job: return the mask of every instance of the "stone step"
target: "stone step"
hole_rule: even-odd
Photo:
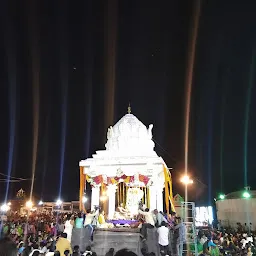
[[[108,242],[103,242],[103,240],[100,244],[97,240],[97,242],[93,243],[93,247],[96,248],[105,248],[105,244],[106,246],[107,244],[108,248],[114,248],[118,246],[119,247],[123,246],[124,249],[124,247],[129,248],[134,247],[138,247],[140,243],[138,242],[121,242],[115,241],[117,242],[111,241],[112,242],[106,241]]]

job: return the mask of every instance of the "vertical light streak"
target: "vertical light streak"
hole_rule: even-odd
[[[61,119],[61,150],[60,169],[60,175],[59,194],[59,198],[61,197],[62,189],[63,178],[65,159],[66,144],[66,140],[67,120],[67,99],[68,85],[67,77],[66,78],[64,71],[65,69],[62,65],[61,73],[62,77],[61,81],[62,89],[62,100]]]
[[[228,87],[227,88],[227,84],[229,77],[229,75],[230,73],[228,68],[226,77],[223,79],[221,80],[223,81],[222,83],[224,88],[224,92],[222,92],[221,107],[221,115],[220,140],[220,183],[221,191],[222,193],[224,188],[223,185],[224,180],[223,173],[223,168],[224,144],[224,140],[225,128],[224,130],[225,124],[225,118],[226,100],[226,95]]]
[[[4,36],[5,49],[7,61],[8,82],[9,86],[8,85],[9,93],[8,91],[9,114],[9,144],[8,157],[7,174],[7,178],[5,196],[5,203],[8,199],[10,184],[10,178],[12,171],[13,167],[14,155],[15,140],[16,134],[16,91],[17,77],[16,54],[16,49],[13,26],[10,20],[10,16],[8,8],[4,3],[2,6],[2,17],[3,17],[2,21],[6,26],[6,33]]]
[[[193,19],[189,43],[188,62],[187,68],[186,83],[186,87],[185,118],[185,138],[184,142],[185,142],[184,148],[185,154],[185,172],[187,176],[188,166],[188,153],[189,135],[190,115],[191,95],[193,78],[193,74],[195,59],[196,45],[198,32],[199,22],[201,4],[201,0],[197,0],[199,1],[196,1],[195,10],[193,17]]]
[[[213,105],[214,101],[214,92],[211,92],[213,93],[209,96],[211,97],[210,104],[209,116],[208,127],[208,144],[207,142],[208,148],[207,156],[208,160],[207,162],[208,180],[208,205],[211,205],[212,195],[212,185],[211,187],[212,181],[212,147],[213,127],[212,129],[213,123],[213,117],[214,109]]]
[[[85,148],[85,153],[86,157],[90,157],[89,156],[91,137],[91,126],[92,100],[92,94],[93,72],[93,65],[94,61],[93,54],[94,54],[93,50],[93,41],[92,28],[91,24],[94,22],[92,13],[93,13],[92,3],[91,1],[87,1],[86,8],[87,12],[86,13],[86,19],[85,23],[87,24],[85,37],[86,37],[85,57],[84,57],[86,61],[86,68],[85,72],[86,76],[85,81],[86,79],[86,93],[85,98],[87,99],[86,102],[86,111],[87,115],[86,122],[86,129]]]
[[[49,140],[48,136],[49,126],[50,115],[50,111],[49,109],[47,117],[45,130],[44,145],[44,157],[43,170],[42,179],[41,196],[40,200],[41,199],[43,198],[43,195],[45,191],[45,177],[47,169],[48,163],[48,140]],[[50,110],[50,107],[49,108]]]
[[[184,143],[185,143],[184,147],[185,159],[184,158],[185,164],[185,175],[187,175],[188,171],[188,157],[189,135],[190,115],[191,99],[191,95],[193,78],[193,74],[195,59],[196,45],[198,32],[201,2],[200,0],[196,0],[195,8],[193,18],[192,27],[190,31],[190,37],[188,49],[189,49],[188,54],[188,61],[186,79],[186,87],[185,118],[185,138]],[[185,201],[189,200],[188,199],[188,190],[186,184],[185,186]],[[185,219],[187,216],[187,208],[185,211]]]
[[[225,95],[225,91],[222,96],[221,109],[221,124],[220,130],[221,128],[220,135],[220,182],[221,192],[223,192],[223,163],[224,145],[224,133],[225,115],[225,102],[226,98]]]
[[[16,81],[16,61],[14,56],[10,56],[10,51],[8,51],[8,70],[9,90],[9,107],[10,111],[9,120],[9,129],[10,127],[9,134],[9,146],[8,159],[7,176],[8,174],[7,181],[5,199],[5,203],[8,199],[9,190],[10,182],[10,178],[13,167],[14,150],[16,133]]]
[[[39,76],[40,68],[40,56],[38,52],[38,38],[36,25],[37,23],[36,17],[37,17],[36,13],[37,9],[33,0],[29,1],[28,25],[30,29],[29,34],[30,55],[31,61],[32,79],[33,101],[33,133],[32,156],[32,177],[30,193],[30,200],[32,200],[36,168],[38,144],[39,121],[39,108],[40,104],[39,88],[40,80]]]
[[[253,50],[251,63],[250,67],[249,80],[249,85],[247,89],[246,100],[245,114],[244,133],[244,187],[248,186],[248,134],[249,120],[250,114],[251,96],[252,89],[253,87],[254,79],[255,59],[254,52]]]
[[[60,172],[59,194],[59,198],[61,198],[62,188],[63,184],[64,166],[65,162],[66,142],[67,120],[67,110],[68,88],[69,77],[68,72],[68,45],[67,43],[68,39],[67,35],[67,31],[68,25],[67,27],[68,11],[67,13],[68,7],[68,2],[65,2],[65,5],[63,5],[63,8],[60,14],[58,28],[60,32],[60,53],[59,51],[60,57],[60,82],[62,95],[61,116],[61,139]]]
[[[106,11],[106,17],[105,24],[106,24],[104,37],[105,43],[105,131],[111,125],[113,124],[114,120],[115,93],[116,71],[116,48],[117,26],[117,0],[110,0],[105,3],[107,4]]]

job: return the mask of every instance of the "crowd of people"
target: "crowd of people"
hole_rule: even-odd
[[[96,209],[93,211],[89,211],[85,214],[77,213],[73,214],[55,213],[41,213],[31,212],[29,216],[22,216],[17,213],[9,214],[7,218],[1,221],[0,229],[1,238],[7,238],[14,242],[18,251],[16,255],[24,256],[47,255],[58,255],[58,252],[61,256],[68,255],[80,255],[81,253],[85,255],[96,255],[91,250],[91,248],[87,248],[83,252],[78,244],[72,248],[71,243],[73,226],[75,228],[88,228],[91,232],[91,243],[93,240],[93,232],[96,226],[100,227],[102,225],[106,222],[103,211]],[[169,241],[169,230],[170,226],[174,226],[175,220],[175,213],[169,219],[162,213],[155,210],[152,214],[149,209],[139,210],[142,222],[140,226],[141,230],[141,239],[143,243],[147,238],[147,230],[156,227],[159,235],[159,246],[163,255],[167,255],[169,251],[168,249]],[[149,253],[145,251],[142,251],[144,255]],[[108,251],[108,256],[112,255]]]
[[[13,240],[8,237],[3,237],[5,238],[0,239],[0,255],[3,256],[15,256],[20,255],[20,248],[17,248],[17,246],[14,242]],[[39,249],[34,249],[32,246],[31,252],[27,255],[35,256],[43,256],[48,255],[59,256],[66,255],[64,256],[71,255],[81,255],[79,251],[79,246],[75,246],[73,250],[70,254],[70,250],[66,250],[63,252],[56,250],[53,252],[44,253]],[[135,253],[125,248],[120,250],[115,253],[115,252],[114,248],[110,248],[106,253],[106,256],[137,256]],[[86,251],[82,255],[88,256],[97,256],[97,254],[96,253],[92,251],[90,246],[88,246]],[[63,237],[60,237],[59,240],[61,241],[67,238]],[[154,252],[153,254],[150,255],[151,256],[155,256]],[[21,253],[23,254],[22,255],[26,255],[26,254]],[[149,255],[143,255],[145,256],[149,256]],[[59,242],[58,240],[57,245]]]
[[[9,214],[7,218],[2,219],[0,226],[0,231],[1,237],[5,239],[8,238],[15,244],[18,251],[16,255],[28,256],[47,255],[80,255],[81,252],[78,245],[71,247],[71,239],[73,226],[79,226],[79,220],[82,214],[73,214],[75,215],[60,213],[39,213],[34,212],[27,216],[22,216],[17,213]],[[90,217],[91,213],[88,213],[88,220]],[[9,244],[8,240],[3,240],[8,244]],[[0,255],[8,255],[0,252]]]
[[[91,232],[91,241],[93,241],[93,232],[95,227],[106,223],[103,211],[99,211],[99,208],[93,211],[89,211],[85,214],[77,213],[73,214],[57,213],[32,213],[28,216],[22,216],[17,213],[9,214],[7,219],[2,219],[0,226],[0,233],[2,239],[0,243],[0,256],[7,256],[15,254],[7,254],[7,250],[16,250],[16,255],[22,256],[55,255],[77,255],[96,256],[96,253],[92,251],[91,247],[87,246],[85,250],[81,250],[79,244],[71,246],[72,233],[73,227],[78,228],[88,228]],[[252,224],[242,226],[239,222],[236,229],[226,228],[222,227],[220,222],[215,228],[211,227],[198,229],[197,240],[197,250],[200,255],[256,255],[256,234],[252,228]],[[185,224],[181,222],[180,218],[173,212],[168,216],[163,213],[156,210],[152,212],[147,208],[138,210],[143,220],[140,226],[140,234],[142,243],[147,241],[148,230],[154,228],[158,234],[158,244],[161,255],[179,255],[185,246],[188,251],[195,251],[192,245],[186,245],[186,229]],[[107,256],[114,256],[114,249],[112,248],[106,252]],[[149,253],[144,247],[141,254],[154,256],[154,253]],[[132,253],[128,251],[122,251],[126,253]]]
[[[221,223],[218,223],[215,228],[207,229],[200,229],[198,233],[198,248],[199,254],[210,255],[246,255],[250,256],[252,255],[256,255],[256,234],[254,230],[249,228],[247,224],[243,225],[241,223],[237,223],[237,228],[226,227],[226,228],[222,227]],[[249,226],[252,227],[252,225]]]

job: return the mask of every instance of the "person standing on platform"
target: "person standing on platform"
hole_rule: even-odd
[[[161,212],[157,212],[159,211],[156,209],[154,211],[154,215],[153,215],[155,222],[155,226],[157,227],[161,227],[162,223],[163,222],[167,223],[168,222],[167,220]]]
[[[158,242],[160,249],[160,254],[163,256],[168,255],[169,237],[169,232],[168,223],[166,221],[162,221],[161,226],[157,229],[158,235]]]
[[[78,215],[76,219],[75,220],[75,228],[83,228],[84,222],[84,218],[83,218],[81,213],[78,213]]]
[[[146,208],[145,211],[143,211],[139,209],[138,212],[140,214],[144,216],[145,216],[145,223],[143,223],[141,228],[140,232],[142,239],[142,241],[145,241],[147,238],[147,229],[153,229],[155,226],[155,222],[153,216],[153,214],[148,210],[150,209]]]
[[[184,221],[183,223],[180,217],[179,217],[177,218],[179,222],[174,228],[177,232],[176,248],[178,255],[182,255],[181,254],[183,250],[184,246],[188,246],[186,244],[186,227],[184,223]]]
[[[91,231],[91,241],[93,241],[93,236],[94,226],[95,218],[97,221],[97,216],[99,212],[98,208],[97,210],[92,211],[88,210],[85,218],[84,225],[85,229],[87,226]]]

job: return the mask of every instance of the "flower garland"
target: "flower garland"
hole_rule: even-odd
[[[86,174],[86,179],[88,183],[89,183],[93,186],[103,184],[103,183],[107,185],[114,184],[116,184],[120,182],[121,181],[127,184],[135,182],[134,181],[134,176],[129,176],[123,175],[120,177],[107,177],[105,180],[104,177],[101,175],[99,175],[95,177],[91,177],[87,175]],[[142,175],[139,175],[139,181],[144,183],[146,187],[147,184],[148,185],[150,179],[146,176]]]

